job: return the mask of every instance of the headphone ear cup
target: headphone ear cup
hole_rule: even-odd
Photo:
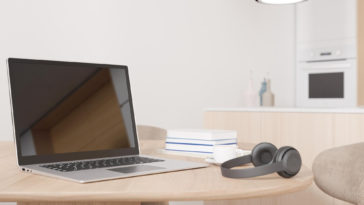
[[[285,178],[290,178],[296,175],[299,171],[301,167],[302,162],[301,159],[299,152],[294,148],[289,146],[286,146],[279,148],[274,158],[274,163],[282,162],[283,166],[283,170],[276,173]]]
[[[272,162],[273,158],[274,157],[277,150],[277,149],[273,144],[265,142],[261,143],[260,143],[253,148],[252,153],[252,162],[254,166],[259,166],[267,164],[271,162]]]

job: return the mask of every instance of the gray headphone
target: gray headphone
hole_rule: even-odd
[[[221,172],[224,177],[233,178],[247,178],[259,176],[268,174],[276,172],[281,176],[285,178],[290,178],[296,175],[299,171],[302,163],[300,155],[298,151],[294,148],[289,146],[285,146],[278,149],[271,143],[264,142],[255,146],[252,151],[251,155],[248,155],[229,160],[225,162],[221,165]],[[238,169],[231,169],[231,168],[242,165],[246,164],[251,163],[255,166],[254,168]]]

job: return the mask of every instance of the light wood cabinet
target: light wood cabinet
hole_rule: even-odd
[[[204,117],[204,127],[211,129],[230,129],[238,131],[238,138],[239,142],[250,143],[258,143],[264,141],[268,141],[273,143],[278,147],[288,145],[296,147],[300,152],[302,156],[303,162],[306,166],[311,167],[314,159],[323,150],[337,146],[360,142],[364,141],[364,114],[349,113],[293,112],[276,112],[232,111],[206,111]],[[337,205],[346,203],[335,199],[327,195],[313,185],[307,190],[297,193],[276,197],[272,197],[265,199],[254,199],[241,201],[221,202],[206,202],[207,205],[227,204],[231,205],[236,204],[257,204],[261,205],[282,204],[287,204],[303,205],[310,204]]]

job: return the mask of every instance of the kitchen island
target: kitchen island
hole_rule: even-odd
[[[204,127],[210,129],[223,129],[236,130],[238,134],[238,139],[239,143],[258,143],[264,141],[272,142],[278,147],[286,145],[293,146],[299,150],[302,156],[303,164],[311,168],[313,162],[316,156],[322,151],[330,148],[364,141],[364,108],[299,108],[260,107],[254,108],[209,108],[205,110],[204,117]],[[310,190],[300,194],[294,194],[294,196],[280,197],[277,199],[268,200],[262,204],[277,204],[270,201],[277,201],[281,204],[345,204],[345,203],[334,199],[320,191],[317,187],[312,186]],[[245,202],[248,204],[253,202]]]

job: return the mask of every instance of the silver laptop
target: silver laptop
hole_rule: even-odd
[[[205,164],[159,158],[140,154],[136,129],[128,71],[127,66],[83,63],[34,60],[9,58],[8,63],[9,79],[11,90],[12,111],[18,163],[22,171],[56,177],[82,183],[119,178],[197,168],[206,167]]]

